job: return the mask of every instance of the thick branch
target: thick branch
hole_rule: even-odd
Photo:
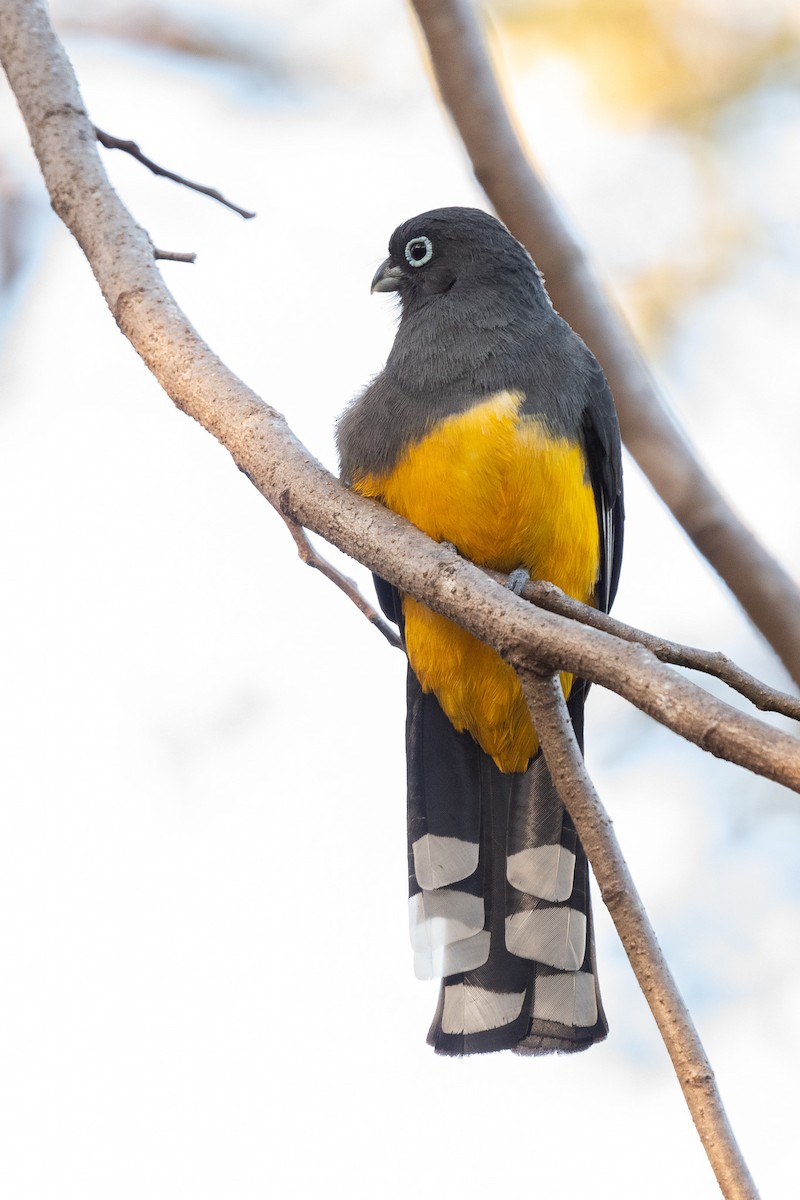
[[[583,251],[566,226],[549,193],[527,159],[498,86],[472,0],[412,0],[428,45],[439,88],[463,141],[478,180],[501,219],[529,249],[542,270],[556,308],[582,336],[603,365],[616,400],[625,444],[652,484],[704,556],[725,581],[759,630],[775,649],[796,682],[800,685],[800,590],[733,511],[703,469],[687,439],[664,402],[624,320],[605,297]]]
[[[800,791],[800,742],[716,699],[655,659],[648,651],[531,606],[376,503],[354,495],[333,479],[295,438],[281,415],[266,405],[211,352],[177,306],[155,265],[151,240],[134,221],[108,183],[97,153],[93,127],[84,109],[74,75],[39,0],[7,0],[0,8],[0,54],[30,133],[54,207],[81,245],[118,325],[178,407],[197,420],[228,449],[237,465],[272,504],[293,520],[319,534],[394,584],[467,628],[519,665],[534,663],[547,669],[563,668],[618,692],[644,711],[704,749]]]
[[[728,1121],[709,1060],[665,960],[614,833],[613,826],[590,779],[573,732],[561,687],[556,678],[526,674],[522,675],[523,687],[551,776],[571,816],[621,940],[666,1045],[687,1104],[725,1200],[757,1200],[758,1193]]]

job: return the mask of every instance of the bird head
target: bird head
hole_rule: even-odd
[[[495,291],[510,287],[518,294],[528,289],[543,290],[537,270],[526,250],[495,217],[476,209],[449,207],[429,211],[404,222],[393,233],[389,243],[389,255],[376,272],[371,285],[371,292],[398,292],[404,311],[448,293],[469,294],[475,286],[488,287]]]

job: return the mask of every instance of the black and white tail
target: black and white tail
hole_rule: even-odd
[[[409,671],[407,731],[410,922],[416,974],[421,978],[442,977],[439,1004],[428,1039],[438,1053],[459,1055],[509,1049],[528,1054],[581,1050],[606,1037],[607,1027],[596,980],[587,861],[570,819],[556,793],[542,756],[538,754],[525,774],[503,774],[468,734],[455,731],[432,694],[424,694],[413,672]],[[568,704],[578,740],[582,745],[584,685],[577,681]]]

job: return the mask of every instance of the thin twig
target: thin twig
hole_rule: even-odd
[[[362,594],[353,580],[343,574],[315,550],[302,526],[280,513],[296,544],[299,556],[304,563],[317,570],[345,594],[370,623],[374,625],[384,637],[394,648],[403,649],[402,642],[397,632],[373,607]]]
[[[560,683],[555,676],[541,677],[528,672],[521,675],[523,687],[550,774],[575,826],[591,864],[603,898],[664,1041],[693,1120],[725,1200],[758,1200],[758,1192],[728,1121],[709,1060],[667,964],[627,866],[609,818],[587,772],[569,718]]]
[[[106,149],[118,149],[132,156],[150,170],[153,174],[166,178],[209,197],[247,219],[255,218],[256,214],[239,206],[228,200],[217,190],[191,181],[160,166],[143,154],[136,142],[117,138],[94,126],[96,138]]]
[[[532,254],[543,271],[555,307],[581,335],[603,365],[616,400],[624,442],[660,496],[730,589],[800,686],[800,588],[758,541],[735,513],[704,470],[686,436],[669,411],[625,321],[604,294],[583,249],[565,223],[558,207],[526,155],[497,81],[473,0],[413,0],[442,97],[458,130],[478,180],[499,216]]]
[[[173,261],[192,264],[196,262],[196,252],[185,252],[165,251],[154,247],[154,257],[156,260],[169,261]]]
[[[525,586],[521,595],[539,607],[603,631],[627,642],[639,644],[647,648],[662,662],[699,671],[718,679],[750,701],[758,710],[779,713],[795,720],[800,720],[800,698],[771,687],[740,667],[723,653],[687,646],[636,628],[594,608],[579,603],[550,582],[530,580]],[[499,572],[486,572],[504,585],[508,577]]]

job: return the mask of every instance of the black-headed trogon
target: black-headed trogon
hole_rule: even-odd
[[[402,315],[385,368],[339,418],[338,441],[342,478],[359,493],[377,499],[475,563],[507,573],[523,568],[533,578],[551,581],[579,601],[608,610],[616,589],[621,558],[623,518],[620,442],[614,403],[600,366],[582,341],[555,312],[532,258],[498,220],[476,209],[443,207],[404,222],[391,237],[388,257],[373,278],[373,291],[399,293]],[[401,627],[409,664],[407,733],[410,917],[417,975],[444,980],[428,1041],[441,1053],[466,1054],[508,1048],[524,1053],[580,1050],[603,1038],[608,1030],[597,985],[586,857],[550,779],[516,675],[494,650],[420,603],[377,580],[382,607]],[[576,733],[582,745],[585,682],[561,675]]]

